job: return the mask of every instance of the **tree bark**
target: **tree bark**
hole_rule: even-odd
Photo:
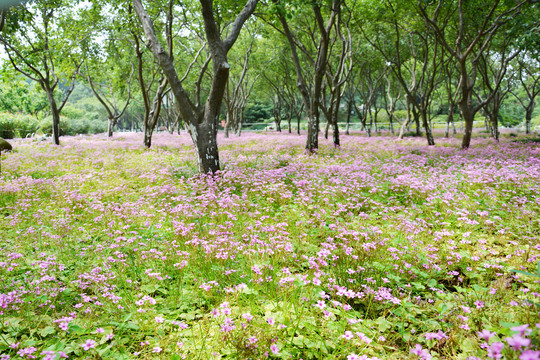
[[[53,141],[55,145],[60,145],[59,139],[60,135],[60,114],[55,100],[54,95],[52,90],[48,89],[46,92],[47,98],[50,106],[53,123],[52,121],[52,135]]]

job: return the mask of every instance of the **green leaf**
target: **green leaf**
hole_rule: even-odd
[[[82,327],[76,324],[70,323],[69,325],[68,332],[71,334],[81,334],[85,333],[86,330]]]
[[[384,318],[380,317],[382,318],[377,319],[377,320],[375,323],[379,325],[378,327],[380,332],[385,332],[389,329],[392,328],[393,324],[388,321]]]
[[[38,333],[40,336],[45,337],[52,334],[56,333],[56,332],[55,328],[51,326],[48,326],[44,328],[39,330]]]

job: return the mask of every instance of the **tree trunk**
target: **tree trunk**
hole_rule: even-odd
[[[499,130],[498,121],[498,111],[495,112],[490,115],[491,130],[493,138],[497,141],[499,141],[500,134]]]
[[[464,133],[461,148],[464,149],[468,149],[470,145],[474,123],[474,113],[469,106],[460,106],[463,119],[464,123]]]
[[[353,101],[349,100],[348,105],[347,116],[346,121],[346,125],[345,134],[348,135],[349,135],[350,121],[351,114],[352,110],[352,102]]]
[[[333,139],[334,147],[340,147],[339,129],[337,121],[334,121],[333,124]]]
[[[292,119],[292,115],[291,113],[288,117],[288,133],[290,134],[292,131],[291,123]]]
[[[60,145],[59,139],[60,135],[60,129],[59,125],[60,121],[60,114],[56,102],[54,98],[53,90],[46,87],[43,87],[46,92],[47,98],[49,102],[50,106],[53,123],[52,124],[52,135],[53,141],[55,145]]]
[[[315,153],[318,148],[318,141],[319,123],[319,119],[317,115],[315,118],[313,114],[307,114],[308,126],[308,131],[306,145],[305,149],[309,153]]]
[[[325,127],[324,135],[325,139],[328,139],[328,136],[330,124],[330,120],[327,120]]]
[[[154,128],[145,124],[144,131],[144,138],[143,143],[146,148],[151,148],[152,138]]]
[[[409,112],[406,119],[406,120],[402,125],[400,129],[400,131],[398,137],[399,140],[402,140],[404,136],[405,129],[408,128],[410,121],[410,117]]]
[[[448,113],[446,130],[445,131],[445,137],[448,138],[449,136],[449,127],[450,123],[454,124],[453,115],[454,117],[454,105],[452,104],[450,104]],[[454,129],[454,133],[455,135],[455,131]],[[454,128],[455,130],[455,125]]]
[[[198,167],[199,172],[203,174],[214,173],[220,170],[219,158],[217,140],[217,121],[207,118],[210,114],[206,112],[204,121],[196,125],[198,126],[189,125],[189,132],[194,143],[197,155]]]
[[[495,137],[494,133],[493,128],[491,125],[491,116],[486,115],[485,117],[484,115],[484,120],[486,131],[489,131],[491,137]]]
[[[113,118],[108,118],[108,126],[107,135],[109,138],[113,137],[113,131],[115,124],[115,119]]]
[[[426,133],[426,137],[428,144],[428,146],[432,146],[435,145],[435,144],[432,132],[428,122],[427,110],[423,110],[425,111],[421,111],[422,122],[424,129]]]
[[[414,110],[413,111],[413,115],[415,123],[416,129],[416,136],[421,136],[420,123],[420,117],[418,112]]]
[[[526,110],[526,117],[525,126],[526,134],[530,134],[531,132],[531,125],[532,115],[534,108],[534,98],[530,103]]]

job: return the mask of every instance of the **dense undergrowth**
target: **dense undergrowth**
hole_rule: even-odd
[[[304,155],[302,136],[246,134],[239,138],[219,139],[224,172],[213,178],[197,176],[189,137],[156,134],[152,150],[143,150],[140,135],[120,134],[111,141],[100,136],[64,138],[61,147],[24,140],[14,142],[15,152],[3,154],[0,197],[0,359],[32,358],[139,359],[264,359],[421,359],[539,359],[540,262],[540,147],[534,142],[475,140],[471,149],[461,152],[458,141],[439,138],[435,147],[425,147],[423,138],[397,141],[389,137],[345,137],[339,150],[325,143],[315,156]]]

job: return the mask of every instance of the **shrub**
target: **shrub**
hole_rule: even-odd
[[[91,125],[90,121],[89,121],[85,119],[72,119],[74,120],[69,120],[69,129],[68,127],[67,135],[71,135],[86,134],[90,133],[90,129]]]
[[[394,113],[395,116],[399,119],[403,121],[407,118],[407,111],[405,110],[396,110]]]
[[[45,135],[51,136],[52,134],[52,127],[53,121],[51,116],[48,116],[40,122],[39,128],[41,132]],[[60,119],[60,125],[59,123],[60,130],[60,134],[58,135],[62,136],[67,135],[67,134],[69,130],[69,126],[68,119],[65,117],[61,116]]]
[[[89,133],[94,134],[103,133],[107,131],[108,125],[107,121],[105,120],[85,120],[89,122]]]
[[[38,129],[39,128],[39,124],[37,120],[33,117],[29,115],[19,115],[17,118],[17,124],[18,136],[22,138],[24,138],[35,133]]]
[[[25,115],[5,113],[0,113],[0,137],[7,139],[11,139],[15,137],[21,137],[23,138],[30,134],[35,133],[38,128],[38,124],[36,119],[29,115]]]
[[[11,114],[4,113],[0,113],[0,137],[4,138],[5,139],[11,139],[15,137],[16,129],[16,122],[14,118],[15,116]]]

